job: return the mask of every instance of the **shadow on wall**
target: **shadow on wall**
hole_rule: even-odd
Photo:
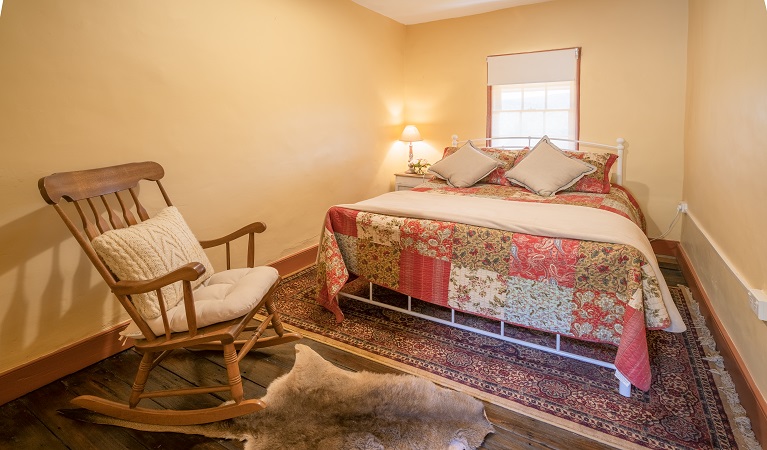
[[[624,186],[632,195],[638,201],[643,198],[649,198],[649,193],[650,189],[646,184],[634,182],[624,182]],[[641,208],[646,221],[647,232],[655,227],[657,230],[657,225],[649,216],[646,207]]]
[[[54,347],[69,344],[70,342],[55,343],[57,334],[71,340],[76,339],[73,324],[82,323],[82,317],[103,317],[110,292],[106,283],[97,283],[91,287],[93,277],[96,273],[84,252],[79,251],[79,256],[75,256],[70,249],[80,249],[53,208],[43,207],[0,227],[0,241],[2,245],[0,264],[0,278],[13,279],[12,286],[6,285],[3,290],[8,293],[7,298],[9,303],[0,322],[0,373],[13,367],[7,367],[9,359],[15,361],[29,358],[25,355],[47,353]],[[71,275],[63,275],[61,267],[74,267],[70,296],[65,295],[64,290]],[[40,293],[30,291],[39,287]],[[95,302],[90,299],[106,299]],[[52,337],[45,338],[44,334]]]

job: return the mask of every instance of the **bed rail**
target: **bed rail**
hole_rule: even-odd
[[[420,313],[414,310],[412,303],[413,297],[407,295],[407,307],[403,308],[374,300],[373,290],[374,284],[368,281],[368,296],[364,297],[341,291],[337,295],[350,298],[380,307],[406,314],[455,328],[479,334],[511,343],[592,364],[614,370],[614,375],[619,380],[618,391],[624,397],[631,397],[631,382],[616,367],[613,363],[592,358],[563,350],[561,346],[561,335],[557,333],[549,333],[554,335],[556,340],[555,347],[550,347],[514,338],[506,335],[505,328],[506,323],[502,320],[498,321],[500,325],[499,332],[488,331],[456,322],[456,309],[449,308],[451,315],[449,320],[442,319],[431,315]]]
[[[623,185],[624,173],[624,164],[623,160],[625,149],[625,140],[622,138],[618,138],[615,145],[604,144],[564,138],[548,138],[552,141],[565,142],[574,144],[575,149],[566,149],[569,151],[586,152],[582,147],[588,147],[586,148],[608,150],[616,153],[618,157],[613,168],[615,177],[614,182],[619,185]],[[459,141],[458,135],[454,134],[451,138],[451,145],[456,148],[459,142],[470,142],[477,143],[482,142],[482,145],[503,149],[520,149],[526,147],[531,147],[541,139],[541,137],[525,136],[509,136],[471,139],[464,141]],[[493,146],[492,141],[505,140],[526,141],[527,145],[509,145]]]

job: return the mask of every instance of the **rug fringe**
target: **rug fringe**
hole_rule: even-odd
[[[762,450],[751,427],[751,422],[741,404],[733,381],[730,375],[724,368],[724,359],[716,349],[716,343],[712,334],[705,323],[705,319],[696,300],[692,297],[692,293],[688,287],[683,285],[677,285],[681,290],[683,296],[690,307],[690,311],[694,326],[698,334],[698,339],[706,354],[703,359],[714,365],[709,371],[718,377],[717,385],[719,392],[723,394],[732,413],[731,420],[735,425],[733,429],[739,431],[741,439],[747,450]]]

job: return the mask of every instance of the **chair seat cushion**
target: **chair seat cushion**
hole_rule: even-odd
[[[209,278],[203,285],[194,290],[195,309],[198,328],[237,318],[247,313],[260,302],[279,277],[277,270],[268,266],[261,266],[253,268],[232,269],[216,273]],[[188,331],[184,302],[180,301],[178,305],[168,311],[168,319],[172,332]],[[146,322],[155,334],[159,336],[165,334],[161,316]],[[138,339],[144,338],[137,325],[132,322],[120,335]]]

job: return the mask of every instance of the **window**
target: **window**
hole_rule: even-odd
[[[552,138],[578,139],[578,93],[579,49],[567,49],[551,51],[493,56],[488,57],[488,137],[526,136],[539,137],[546,135]],[[528,139],[493,140],[492,146],[528,146]],[[563,148],[574,148],[568,141],[556,144]]]

